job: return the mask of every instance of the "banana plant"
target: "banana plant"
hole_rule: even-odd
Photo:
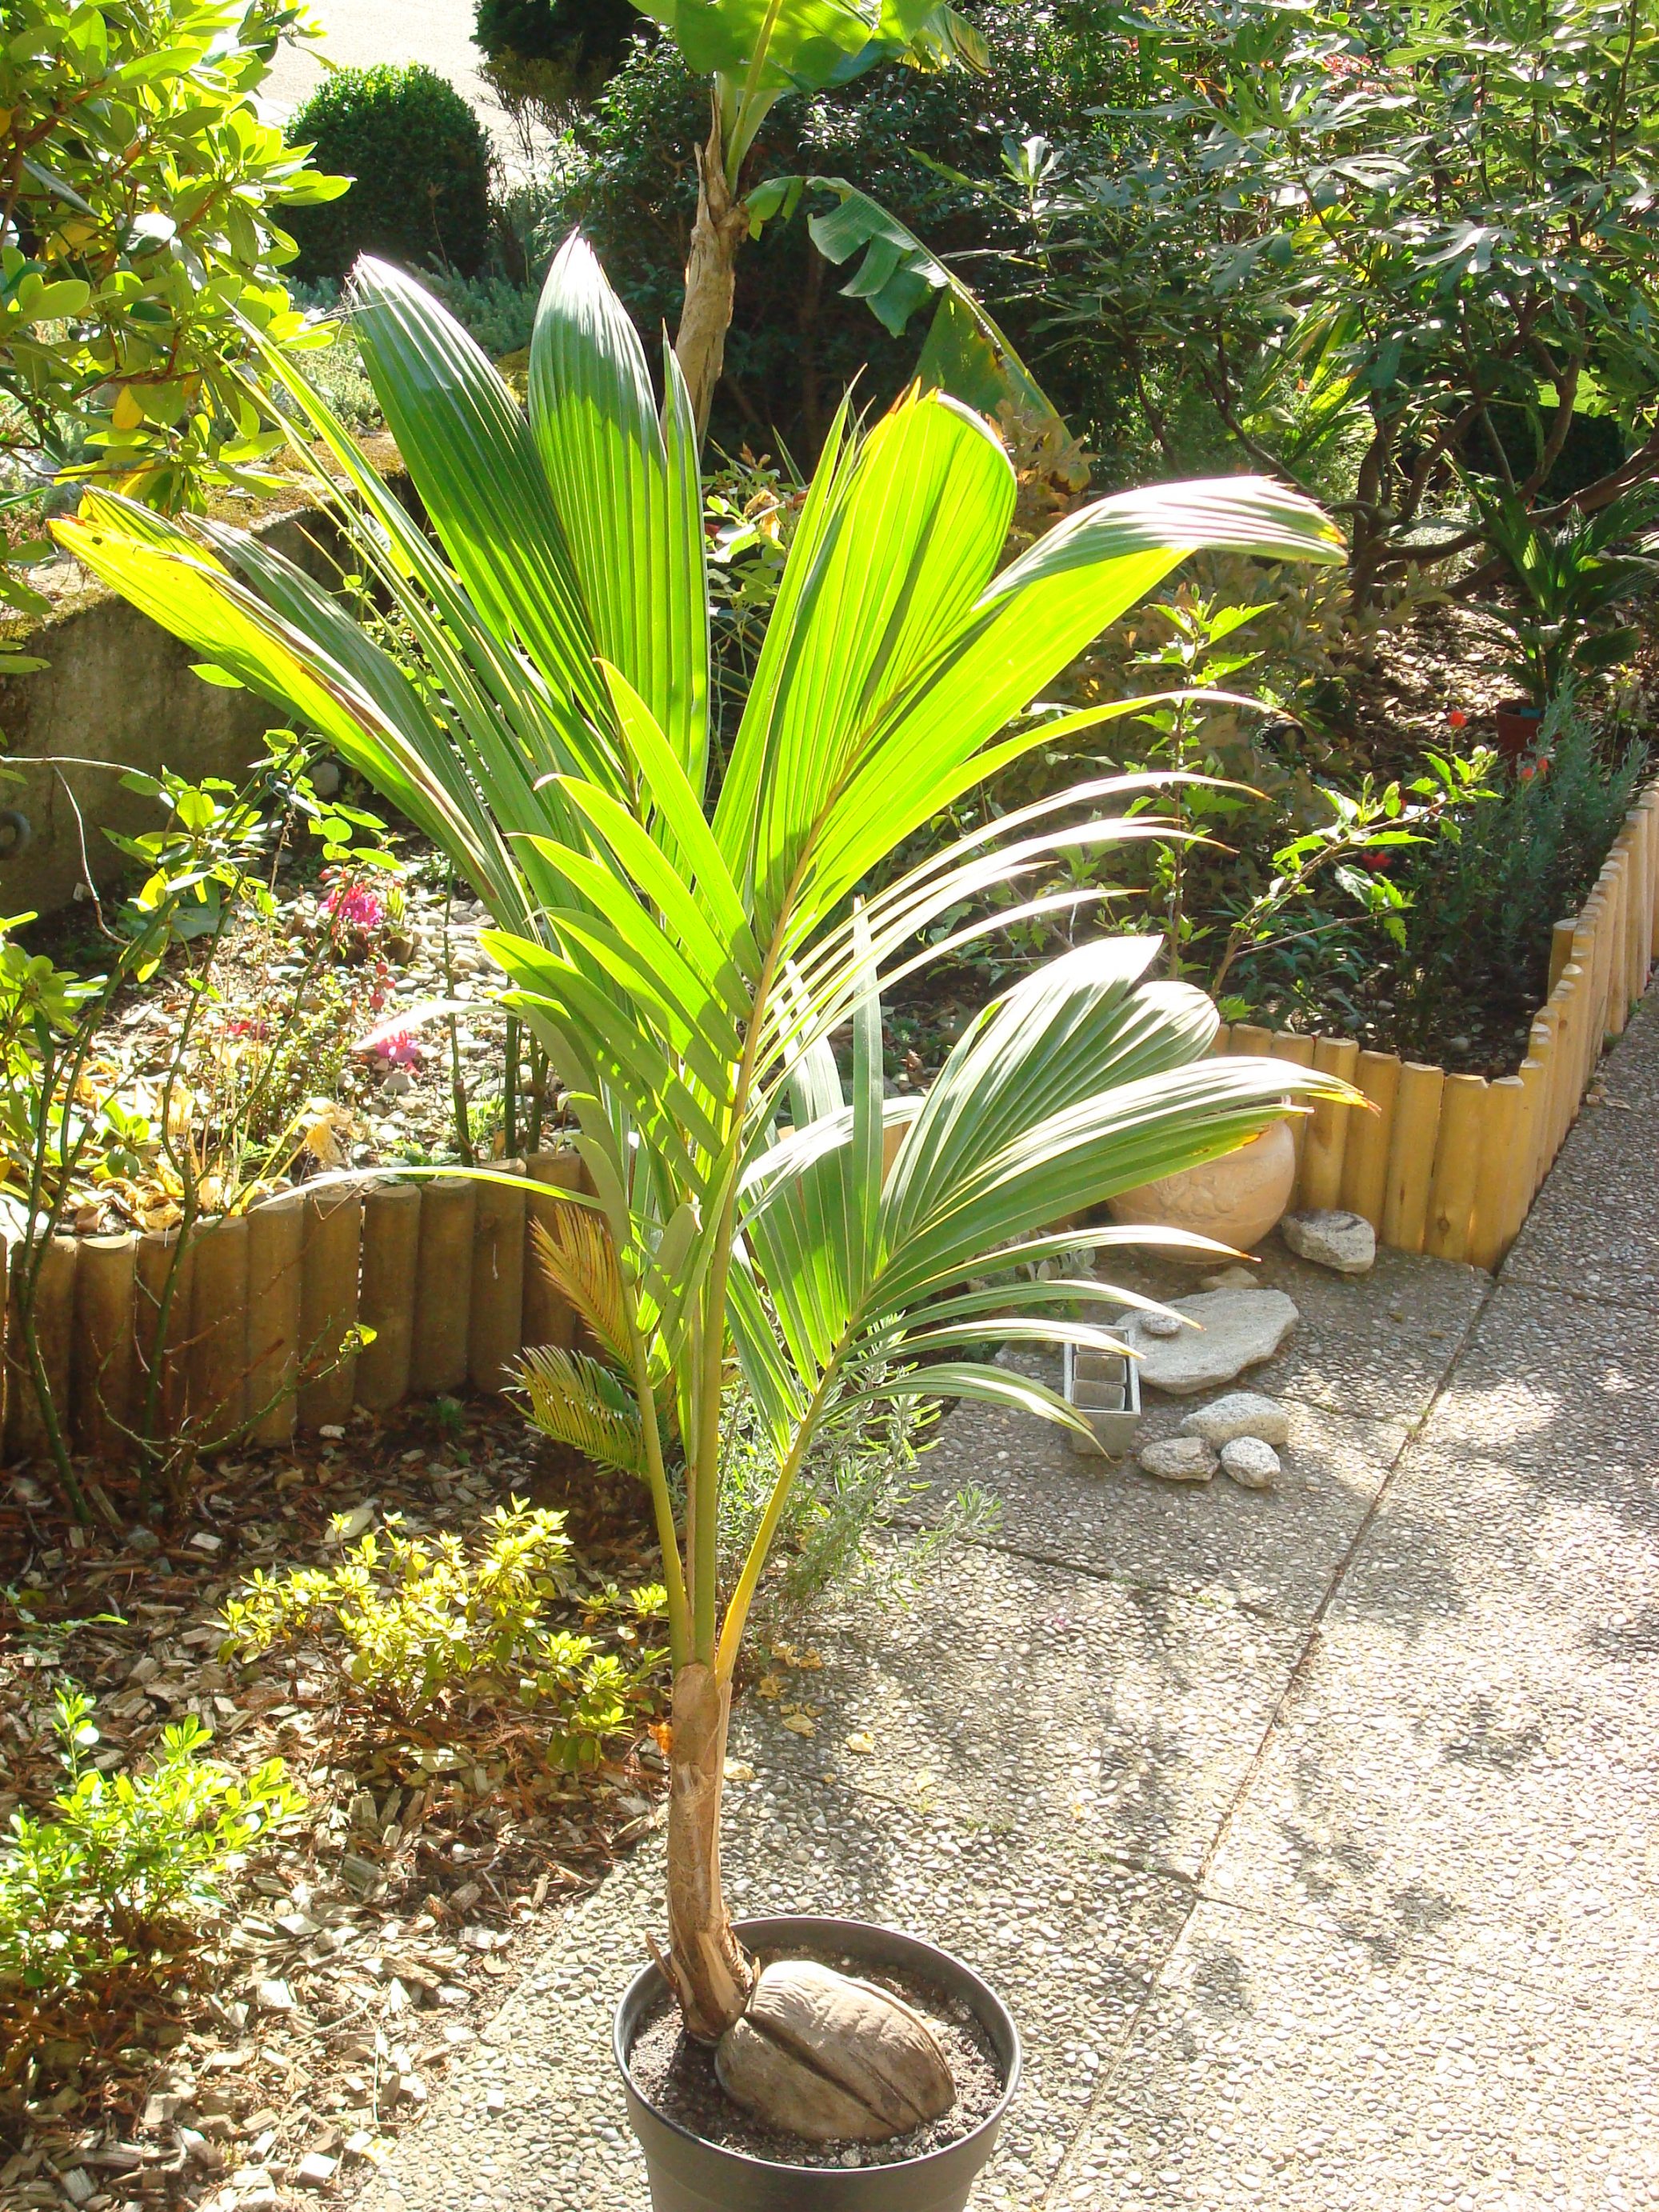
[[[1109,1346],[1109,1336],[1066,1316],[1098,1283],[1041,1280],[1020,1265],[1157,1235],[1058,1225],[1113,1194],[1238,1147],[1285,1110],[1287,1097],[1350,1097],[1334,1079],[1276,1060],[1209,1056],[1217,1016],[1193,988],[1153,978],[1156,939],[1118,935],[1074,950],[994,1000],[970,1023],[925,1098],[884,1096],[880,990],[975,936],[1099,892],[1035,893],[1056,853],[1160,834],[1119,778],[1078,784],[893,872],[896,848],[1008,763],[1123,707],[1042,720],[1028,710],[1070,659],[1196,549],[1333,562],[1340,543],[1316,507],[1266,481],[1240,477],[1126,492],[1085,506],[1005,566],[1015,477],[992,426],[942,394],[908,395],[866,432],[842,411],[809,492],[722,780],[710,776],[708,609],[694,415],[684,378],[666,347],[659,404],[640,340],[584,240],[573,235],[552,265],[535,323],[526,412],[462,330],[411,277],[372,261],[359,270],[357,320],[367,367],[432,527],[428,536],[284,357],[267,356],[299,416],[295,447],[404,639],[396,658],[316,581],[253,539],[94,495],[58,534],[66,550],[198,650],[216,679],[240,681],[313,728],[449,855],[490,908],[510,1006],[542,1042],[570,1097],[588,1188],[565,1196],[544,1258],[589,1326],[588,1349],[532,1357],[526,1393],[543,1427],[640,1478],[656,1514],[673,1661],[666,1967],[693,2034],[716,2039],[744,2012],[753,1972],[728,1922],[720,1883],[719,1810],[730,1697],[747,1621],[789,1498],[836,1422],[858,1407],[926,1393],[1075,1421],[1056,1393],[974,1355],[985,1338]],[[740,1389],[764,1425],[774,1478],[740,1570],[722,1583],[719,1547],[722,1412]],[[994,913],[981,895],[1011,883],[1026,891]]]
[[[699,195],[686,269],[684,297],[676,348],[700,435],[705,427],[723,364],[725,337],[732,313],[735,258],[743,240],[764,219],[761,206],[750,207],[741,190],[743,167],[766,116],[779,99],[791,93],[813,94],[847,83],[889,59],[933,71],[960,64],[982,72],[989,66],[983,40],[975,26],[944,0],[635,0],[672,40],[691,70],[711,80],[712,125],[707,143],[697,149]]]

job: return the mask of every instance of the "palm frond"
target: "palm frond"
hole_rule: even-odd
[[[524,1395],[530,1419],[544,1435],[579,1451],[595,1462],[639,1476],[646,1472],[644,1439],[639,1413],[626,1389],[610,1368],[582,1352],[544,1346],[525,1352],[515,1383]]]
[[[554,1212],[550,1224],[538,1218],[532,1221],[532,1240],[538,1262],[558,1291],[571,1304],[620,1368],[630,1364],[630,1331],[626,1293],[611,1236],[603,1220],[587,1208],[562,1206]]]

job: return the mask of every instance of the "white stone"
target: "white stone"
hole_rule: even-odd
[[[1182,1434],[1199,1437],[1218,1449],[1240,1438],[1255,1438],[1270,1446],[1282,1446],[1289,1441],[1289,1418],[1285,1407],[1275,1400],[1258,1393],[1244,1391],[1228,1394],[1188,1413],[1180,1424]]]
[[[1158,1312],[1146,1312],[1139,1316],[1139,1326],[1146,1334],[1159,1340],[1171,1340],[1182,1334],[1182,1323],[1171,1314]]]
[[[1368,1272],[1376,1262],[1376,1234],[1370,1223],[1358,1214],[1344,1210],[1316,1209],[1287,1214],[1279,1225],[1285,1243],[1297,1255],[1342,1273],[1358,1274]]]
[[[304,2154],[293,2170],[292,2178],[297,2185],[316,2189],[327,2188],[332,2183],[337,2162],[335,2159],[319,2153],[313,2152]]]
[[[1209,1291],[1175,1301],[1172,1309],[1198,1326],[1164,1340],[1143,1329],[1139,1315],[1126,1315],[1111,1326],[1141,1358],[1141,1382],[1174,1395],[1193,1396],[1231,1381],[1244,1369],[1272,1358],[1280,1350],[1300,1316],[1291,1298],[1278,1291],[1250,1289]]]
[[[276,2014],[284,2014],[293,2009],[294,1999],[288,1984],[279,1978],[259,1981],[255,1992],[258,2003],[262,2010]]]
[[[1270,1488],[1280,1471],[1280,1462],[1273,1446],[1254,1436],[1245,1435],[1236,1437],[1223,1448],[1220,1457],[1221,1468],[1240,1486],[1255,1491]]]
[[[1211,1481],[1216,1473],[1218,1461],[1215,1450],[1201,1438],[1184,1436],[1153,1441],[1143,1446],[1138,1453],[1138,1462],[1144,1471],[1165,1481],[1194,1483]]]

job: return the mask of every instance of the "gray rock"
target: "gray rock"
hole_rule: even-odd
[[[1172,1315],[1160,1312],[1146,1312],[1139,1316],[1139,1325],[1146,1335],[1160,1340],[1172,1340],[1182,1333],[1182,1323]]]
[[[1279,1223],[1280,1235],[1290,1249],[1302,1258],[1346,1274],[1369,1273],[1376,1259],[1376,1234],[1370,1223],[1357,1213],[1343,1210],[1316,1209],[1287,1214]]]
[[[1280,1461],[1273,1447],[1255,1436],[1245,1435],[1236,1437],[1221,1449],[1220,1467],[1236,1484],[1249,1490],[1262,1490],[1271,1487],[1280,1471]]]
[[[141,1523],[136,1525],[129,1530],[126,1539],[127,1548],[141,1556],[153,1555],[159,1550],[160,1540],[155,1530]]]
[[[1260,1287],[1260,1271],[1243,1264],[1235,1263],[1200,1279],[1200,1290],[1251,1289]]]
[[[1198,1437],[1182,1436],[1151,1442],[1140,1448],[1137,1462],[1145,1472],[1159,1479],[1175,1482],[1207,1482],[1214,1477],[1218,1464],[1217,1454],[1210,1444]]]
[[[1283,1346],[1300,1316],[1291,1297],[1279,1291],[1238,1289],[1201,1293],[1174,1302],[1173,1310],[1198,1325],[1171,1339],[1160,1339],[1143,1328],[1141,1316],[1128,1314],[1113,1324],[1114,1331],[1141,1356],[1140,1377],[1143,1384],[1180,1396],[1194,1395],[1230,1381],[1244,1369],[1272,1358]]]
[[[716,2070],[722,2087],[733,2100],[771,2125],[814,2141],[881,2141],[939,2117],[956,2102],[956,2085],[944,2055],[927,2023],[901,2000],[885,1990],[811,1961],[785,1960],[763,1968],[744,2016],[725,2033],[716,2049]]]
[[[1275,1400],[1258,1393],[1245,1391],[1228,1394],[1186,1414],[1179,1425],[1183,1435],[1200,1437],[1218,1450],[1238,1438],[1255,1438],[1271,1446],[1284,1445],[1289,1437],[1289,1417],[1285,1408]]]

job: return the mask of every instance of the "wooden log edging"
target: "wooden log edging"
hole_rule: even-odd
[[[509,1386],[522,1349],[574,1340],[575,1316],[547,1281],[531,1241],[531,1220],[560,1203],[540,1187],[587,1188],[577,1154],[538,1154],[523,1190],[453,1175],[419,1183],[374,1180],[284,1193],[242,1216],[201,1223],[174,1267],[178,1233],[52,1238],[40,1262],[35,1297],[37,1339],[62,1430],[76,1449],[117,1463],[134,1455],[154,1373],[158,1439],[187,1437],[203,1450],[234,1442],[267,1447],[346,1423],[356,1407],[384,1414],[405,1400],[468,1389],[495,1395]],[[15,1461],[46,1456],[47,1434],[27,1367],[16,1289],[29,1254],[20,1242],[9,1252],[10,1307],[3,1304],[5,1458]],[[525,1162],[495,1165],[524,1176]]]
[[[355,1407],[385,1414],[410,1396],[507,1387],[519,1349],[575,1341],[576,1319],[538,1263],[532,1231],[560,1202],[551,1191],[588,1188],[577,1153],[567,1150],[504,1164],[526,1178],[524,1191],[454,1176],[417,1183],[377,1181],[286,1194],[243,1218],[201,1224],[174,1270],[177,1231],[52,1241],[39,1262],[35,1334],[63,1431],[78,1449],[115,1460],[129,1450],[153,1389],[160,1435],[270,1445],[346,1421]],[[1214,1050],[1267,1055],[1344,1076],[1370,1103],[1370,1111],[1322,1104],[1297,1122],[1297,1206],[1348,1208],[1370,1220],[1384,1245],[1495,1270],[1510,1248],[1594,1079],[1604,1046],[1622,1033],[1659,960],[1659,778],[1633,805],[1578,915],[1554,925],[1548,997],[1534,1018],[1519,1073],[1487,1082],[1329,1037],[1284,1034],[1247,1024],[1220,1030]],[[10,1308],[4,1315],[3,1436],[8,1460],[43,1455],[47,1438],[23,1355],[15,1285],[31,1255],[20,1242],[9,1251]]]
[[[1278,1056],[1344,1075],[1370,1103],[1373,1112],[1322,1105],[1301,1120],[1296,1206],[1341,1206],[1369,1219],[1384,1245],[1495,1270],[1511,1247],[1595,1079],[1603,1049],[1623,1032],[1659,958],[1659,779],[1654,780],[1632,808],[1578,915],[1553,927],[1548,996],[1532,1022],[1527,1053],[1516,1074],[1489,1080],[1356,1048],[1347,1039],[1291,1037],[1248,1024],[1221,1030],[1215,1051]]]

